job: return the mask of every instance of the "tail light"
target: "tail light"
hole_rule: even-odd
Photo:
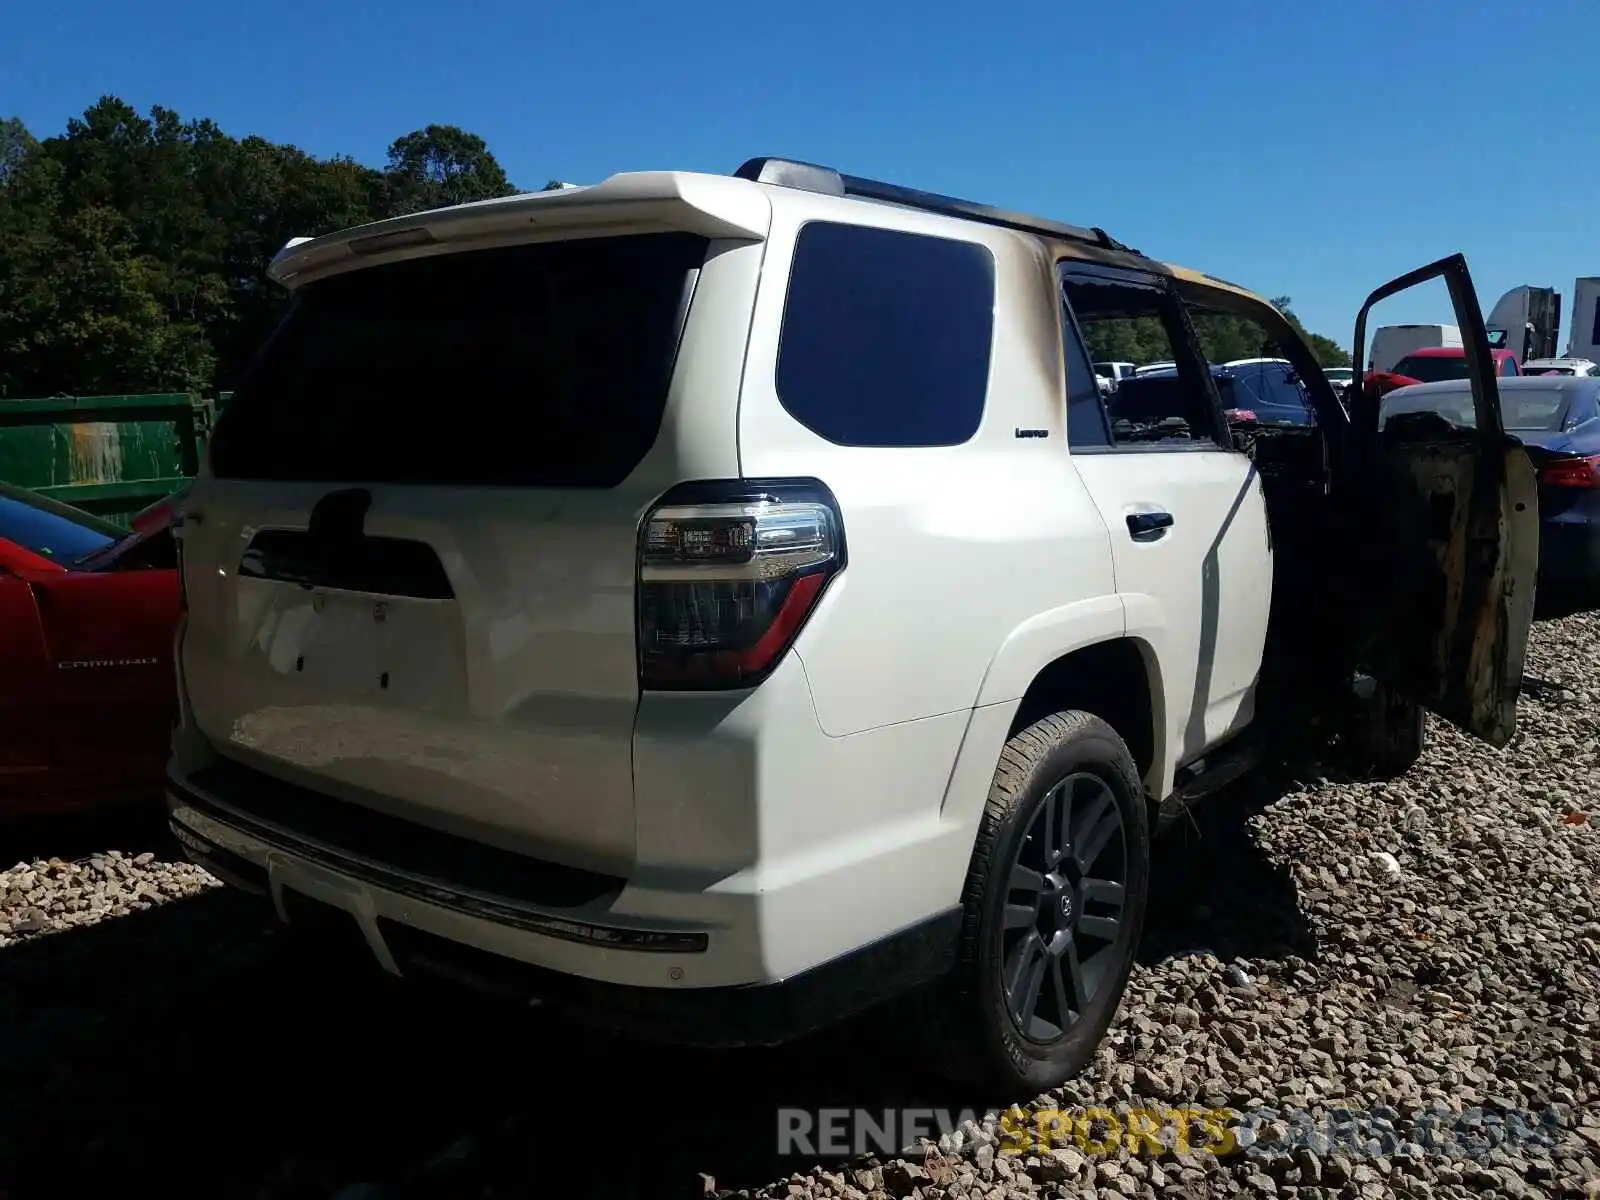
[[[1592,489],[1600,488],[1600,456],[1576,457],[1578,456],[1550,459],[1539,469],[1538,480],[1541,485],[1552,487]]]
[[[842,521],[832,494],[816,480],[752,480],[688,484],[672,490],[648,513],[641,529],[638,554],[637,639],[641,687],[662,690],[752,688],[767,676],[787,652],[831,580],[846,565]]]

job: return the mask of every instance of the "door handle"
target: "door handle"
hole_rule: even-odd
[[[1170,513],[1163,511],[1127,513],[1126,522],[1131,536],[1135,541],[1148,542],[1159,540],[1174,523],[1174,518]]]

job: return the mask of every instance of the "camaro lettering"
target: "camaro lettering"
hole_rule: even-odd
[[[154,657],[144,657],[140,658],[92,660],[63,660],[56,665],[58,669],[105,668],[124,666],[155,665],[159,660]]]

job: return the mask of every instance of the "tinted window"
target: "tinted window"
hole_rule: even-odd
[[[1468,378],[1466,360],[1464,356],[1408,356],[1401,359],[1393,369],[1393,373],[1423,382],[1440,382],[1450,380],[1464,380]]]
[[[82,520],[61,514],[11,494],[0,493],[0,536],[34,553],[65,565],[72,564],[117,540],[117,535],[85,514]]]
[[[1500,376],[1511,376],[1517,374],[1516,365],[1510,358],[1502,360],[1500,371]]]
[[[1109,446],[1111,441],[1102,395],[1079,332],[1069,312],[1064,309],[1064,335],[1069,447]],[[1100,375],[1114,385],[1109,364],[1095,364],[1106,368]]]
[[[778,398],[795,420],[835,444],[861,446],[946,446],[964,443],[976,433],[983,414],[990,362],[995,288],[993,258],[984,246],[927,236],[815,221],[804,226],[798,237],[787,293],[776,373]]]
[[[431,484],[610,487],[622,482],[649,450],[659,430],[686,297],[707,243],[697,236],[666,234],[559,242],[445,255],[359,270],[310,284],[220,418],[211,449],[212,469],[223,478]]]
[[[1293,377],[1289,368],[1278,366],[1269,366],[1263,370],[1264,395],[1273,410],[1273,419],[1292,421],[1298,423],[1314,423],[1314,417],[1311,411],[1303,388]]]

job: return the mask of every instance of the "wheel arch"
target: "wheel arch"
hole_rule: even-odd
[[[1143,636],[1129,636],[1122,599],[1113,595],[1073,603],[1032,617],[1009,634],[986,670],[951,781],[982,779],[986,791],[1003,745],[1018,729],[1051,712],[1078,709],[1096,714],[1113,726],[1128,744],[1149,794],[1159,796],[1171,788],[1165,692],[1157,647]],[[946,792],[945,807],[948,813],[954,794]],[[970,801],[982,809],[981,794]]]
[[[1107,722],[1123,738],[1148,789],[1165,758],[1165,723],[1159,671],[1154,649],[1141,639],[1123,636],[1081,646],[1050,661],[1038,670],[1017,704],[1007,731],[1007,738],[1043,717],[1055,712],[1076,710],[1090,713]]]

